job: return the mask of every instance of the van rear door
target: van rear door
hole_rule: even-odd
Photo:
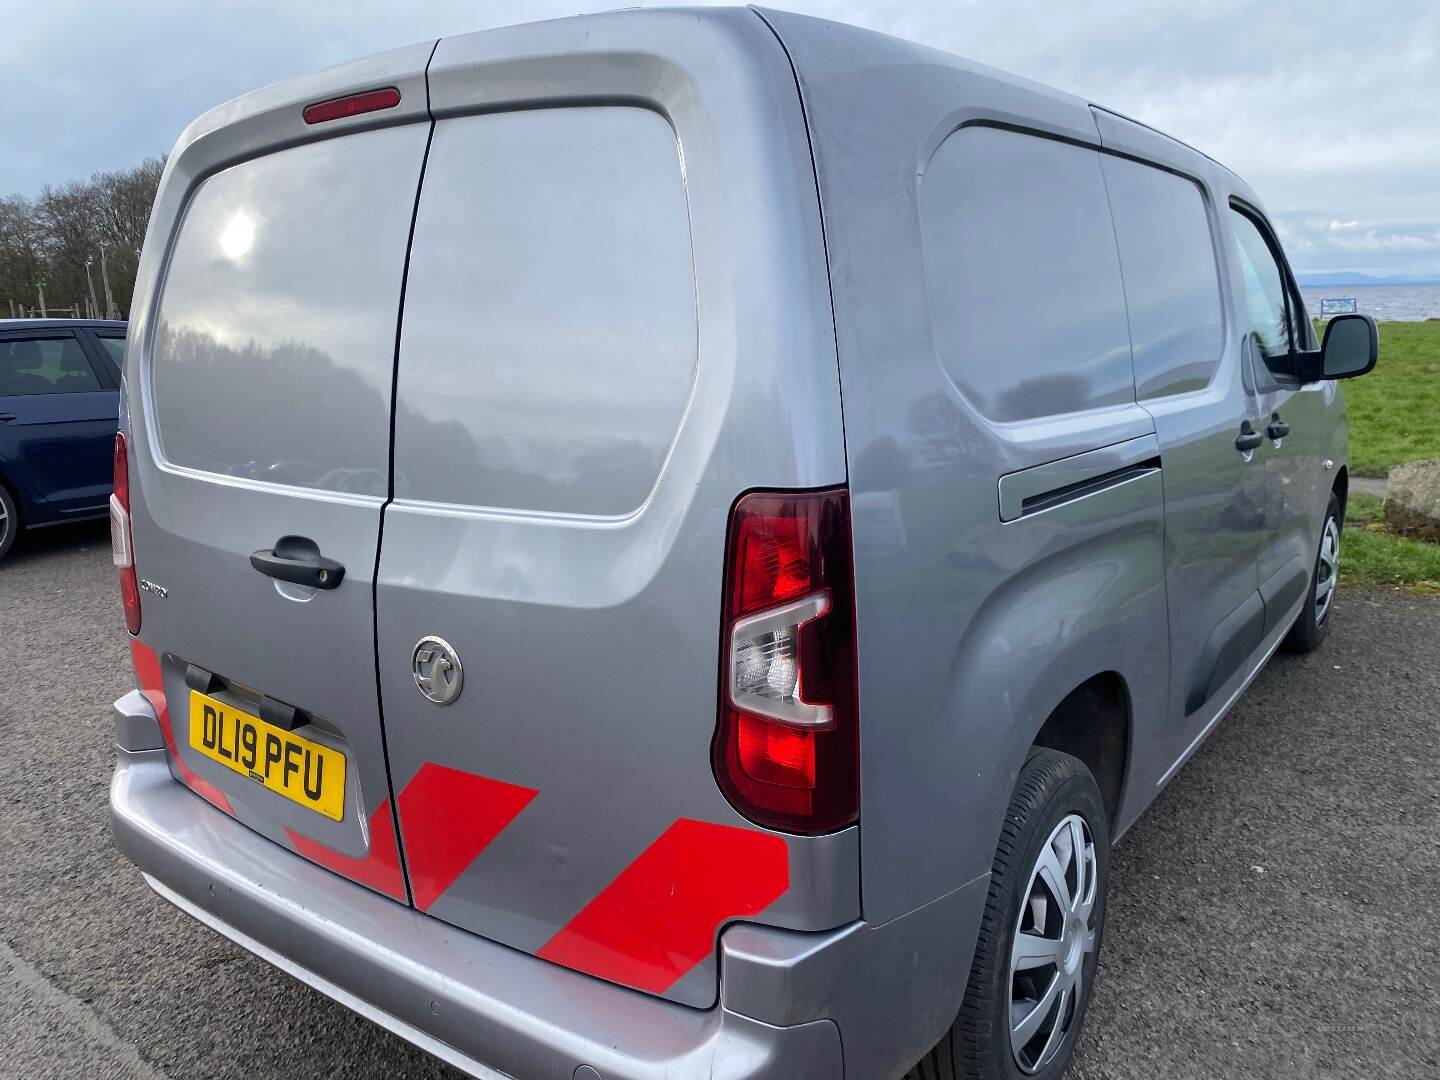
[[[858,917],[858,827],[800,837],[761,828],[728,802],[713,773],[728,521],[746,489],[813,489],[844,484],[845,466],[834,339],[813,170],[793,73],[772,32],[749,10],[565,20],[441,41],[428,72],[435,129],[415,218],[397,369],[393,502],[386,508],[376,590],[377,660],[398,818],[414,905],[432,916],[574,970],[699,1007],[718,997],[717,938],[733,919],[815,931]]]
[[[192,787],[270,838],[398,900],[407,900],[393,824],[374,665],[373,582],[383,505],[389,493],[389,439],[396,329],[409,230],[429,126],[422,83],[404,123],[358,132],[339,120],[335,134],[224,167],[192,187],[141,347],[141,366],[128,372],[132,436],[131,493],[136,568],[144,589],[141,632],[134,649],[142,686],[161,707],[174,772]],[[301,102],[293,105],[288,131],[314,139],[300,121]],[[241,128],[232,139],[245,153],[254,134]]]

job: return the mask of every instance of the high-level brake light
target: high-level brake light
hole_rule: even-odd
[[[834,831],[858,820],[858,707],[852,559],[848,497],[844,488],[812,493],[752,493],[739,500],[732,514],[727,554],[720,718],[712,755],[717,781],[733,805],[750,819],[773,828],[810,834]]]
[[[333,120],[396,107],[402,101],[398,88],[388,87],[353,94],[312,104],[305,107],[302,114],[305,122],[312,125]]]
[[[110,519],[113,563],[117,569],[127,631],[137,635],[141,626],[140,600],[137,576],[135,568],[130,516],[127,441],[123,432],[116,435],[113,466],[113,491],[110,501]]]

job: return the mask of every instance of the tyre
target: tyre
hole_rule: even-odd
[[[949,1032],[916,1069],[918,1080],[1052,1080],[1065,1074],[1075,1050],[1094,982],[1102,936],[1108,868],[1108,820],[1100,792],[1090,772],[1077,758],[1052,750],[1039,750],[1026,761],[1012,795],[992,869],[988,897],[963,1004]]]
[[[4,558],[10,550],[21,528],[21,524],[17,507],[13,498],[5,486],[0,483],[0,559]]]
[[[1338,497],[1332,492],[1328,503],[1324,525],[1322,529],[1307,601],[1283,642],[1281,647],[1287,652],[1299,654],[1310,653],[1322,644],[1328,632],[1336,600],[1343,517]]]

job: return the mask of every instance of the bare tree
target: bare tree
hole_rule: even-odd
[[[123,311],[129,312],[138,263],[137,252],[141,249],[165,160],[161,157],[147,159],[131,170],[97,173],[90,181],[97,191],[102,241],[105,245],[109,271],[117,302]]]
[[[90,295],[84,264],[104,258],[104,269],[122,317],[128,317],[142,242],[164,164],[164,157],[147,159],[131,169],[95,173],[90,179],[45,187],[36,200],[17,195],[0,199],[0,311],[8,315],[9,301],[28,309],[35,306],[39,285],[43,282],[48,298],[59,303]]]
[[[0,199],[0,300],[10,300],[28,307],[35,303],[37,282],[43,278],[45,263],[42,248],[43,236],[32,201],[17,195]]]
[[[47,294],[53,298],[67,300],[87,294],[85,267],[86,260],[96,252],[100,234],[97,192],[87,182],[71,181],[59,187],[45,186],[37,202],[40,222],[44,232],[44,247],[47,265]]]

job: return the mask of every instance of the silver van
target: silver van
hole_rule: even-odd
[[[254,92],[195,120],[170,156],[145,245],[128,347],[111,516],[138,689],[115,703],[114,834],[157,892],[219,933],[472,1075],[546,1079],[833,1078],[1059,1076],[1070,1062],[1097,970],[1111,845],[1173,776],[1279,646],[1314,649],[1331,623],[1347,483],[1346,416],[1336,381],[1374,366],[1376,329],[1363,315],[1335,318],[1320,346],[1261,203],[1239,178],[1188,146],[1090,103],[902,41],[807,17],[742,8],[617,12],[431,41]]]

